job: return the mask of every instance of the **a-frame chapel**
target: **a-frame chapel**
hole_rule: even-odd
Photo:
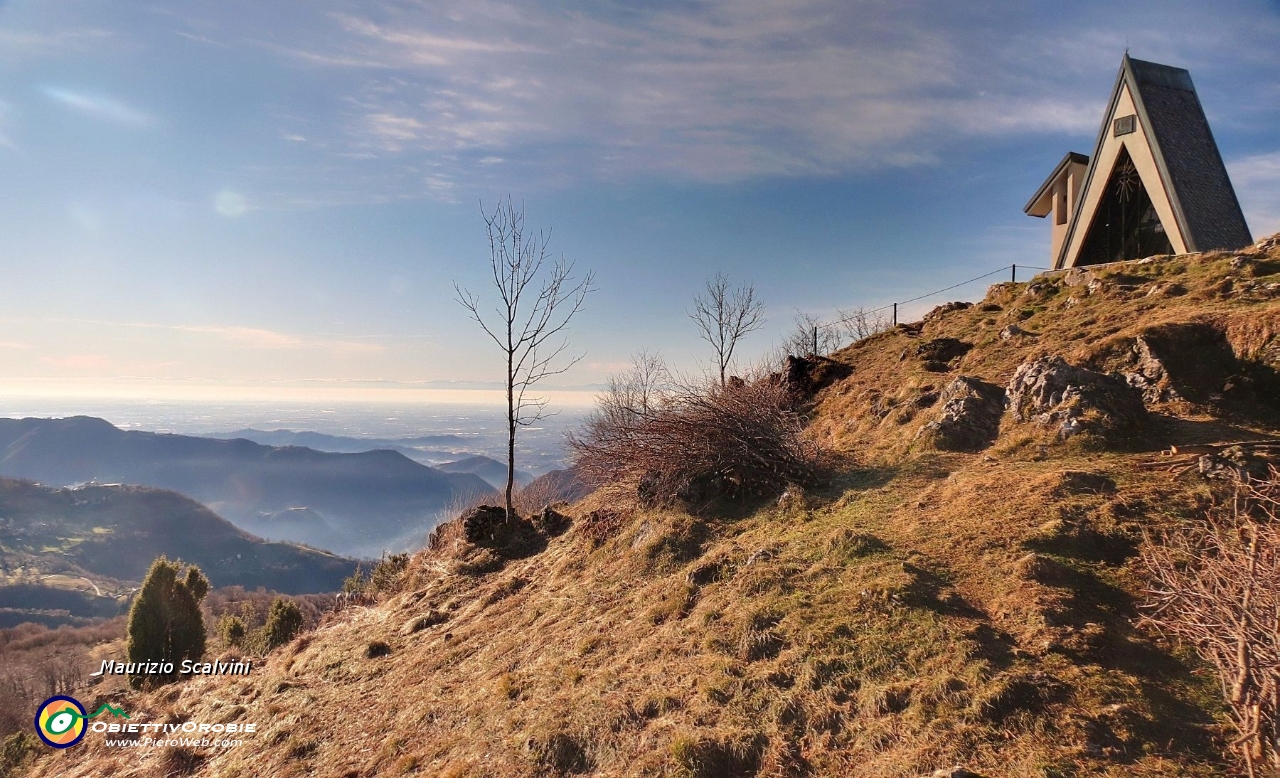
[[[1125,54],[1091,158],[1072,151],[1065,156],[1023,209],[1029,216],[1052,217],[1052,266],[1054,270],[1167,254],[1242,248],[1253,241],[1187,69],[1132,59]]]

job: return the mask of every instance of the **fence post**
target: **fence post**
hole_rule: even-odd
[[[898,305],[895,301],[893,304],[893,312],[892,316],[893,326],[896,327],[898,323],[898,319],[897,312]]]
[[[1012,265],[1012,274],[1011,281],[1016,284],[1016,271],[1017,267],[1016,263]]]

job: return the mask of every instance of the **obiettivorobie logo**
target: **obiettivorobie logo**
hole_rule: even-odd
[[[74,698],[67,696],[54,696],[43,702],[37,710],[34,721],[36,732],[47,746],[62,749],[74,745],[82,740],[87,730],[87,721],[105,712],[128,719],[129,715],[122,710],[107,703],[102,704],[93,714],[87,714],[80,702]]]

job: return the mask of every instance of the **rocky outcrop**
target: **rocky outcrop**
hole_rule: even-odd
[[[962,356],[972,349],[973,344],[954,338],[944,337],[930,340],[919,344],[916,348],[916,356],[923,360],[930,361],[948,362]]]
[[[518,516],[508,519],[503,508],[483,505],[466,510],[457,520],[461,524],[463,537],[467,543],[474,547],[492,549],[502,557],[510,559],[522,558],[541,551],[546,545],[546,539],[531,522]]]
[[[1107,437],[1136,431],[1146,424],[1147,414],[1140,391],[1116,375],[1104,374],[1069,364],[1060,357],[1039,358],[1018,367],[1006,391],[1009,410],[1018,422],[1032,422],[1054,428],[1058,438],[1064,440],[1083,433],[1094,434]]]
[[[1218,398],[1230,378],[1240,373],[1241,367],[1223,333],[1212,325],[1196,322],[1163,325],[1147,329],[1132,340],[1120,368],[1127,382],[1139,390],[1147,403],[1174,401],[1208,402]]]
[[[530,520],[534,528],[541,534],[549,538],[559,536],[568,530],[572,524],[572,518],[559,512],[547,505],[539,512],[533,515]]]
[[[1025,330],[1015,324],[1012,324],[1005,327],[1000,331],[999,336],[1001,340],[1010,340],[1012,339],[1031,336],[1032,334]]]
[[[788,356],[784,369],[779,378],[783,386],[798,400],[808,399],[824,388],[852,374],[852,368],[846,364],[823,356],[810,355],[806,357]]]
[[[1199,474],[1207,479],[1233,481],[1267,478],[1272,464],[1266,457],[1260,456],[1243,445],[1235,445],[1217,452],[1202,455],[1198,460],[1197,467]]]
[[[970,309],[973,304],[969,302],[956,301],[943,304],[938,306],[926,313],[922,320],[923,324],[943,318],[946,314],[956,311]]]
[[[462,526],[465,540],[469,543],[476,545],[489,545],[493,543],[500,533],[502,527],[506,522],[506,513],[504,508],[483,505],[465,511],[459,518]]]
[[[922,426],[916,436],[916,440],[934,448],[951,451],[975,451],[987,447],[995,440],[1004,408],[1004,391],[999,387],[971,377],[959,376],[944,387],[938,398],[941,403],[937,418]]]

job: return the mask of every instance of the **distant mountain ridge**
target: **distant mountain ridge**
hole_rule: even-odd
[[[173,491],[136,486],[95,485],[60,489],[0,476],[0,561],[13,579],[5,583],[29,583],[52,576],[85,576],[110,590],[111,581],[141,581],[152,561],[161,554],[198,564],[215,586],[264,587],[289,594],[338,590],[357,564],[354,560],[288,543],[269,543],[245,532],[199,503]]]
[[[354,555],[376,555],[382,550],[428,532],[441,509],[491,488],[481,477],[468,473],[450,473],[430,468],[394,451],[376,450],[359,453],[329,453],[298,446],[272,447],[241,438],[232,440],[121,430],[103,419],[82,416],[62,419],[0,419],[0,474],[63,487],[91,482],[136,484],[178,491],[201,502],[245,530],[272,538],[299,541]],[[273,521],[270,517],[295,508],[307,508],[326,523],[308,532],[306,523]]]
[[[245,428],[236,431],[201,434],[200,437],[228,440],[240,438],[271,446],[302,446],[324,451],[339,453],[359,453],[378,449],[397,450],[405,449],[416,450],[426,448],[449,448],[474,444],[474,439],[452,434],[430,435],[401,438],[372,438],[341,436],[309,431],[297,431],[285,429],[267,430]]]
[[[476,455],[459,460],[436,465],[437,469],[447,472],[456,473],[472,473],[482,478],[495,489],[501,489],[505,488],[508,472],[508,464],[483,455]],[[517,469],[515,473],[515,484],[522,486],[534,480],[534,476],[530,473]]]

